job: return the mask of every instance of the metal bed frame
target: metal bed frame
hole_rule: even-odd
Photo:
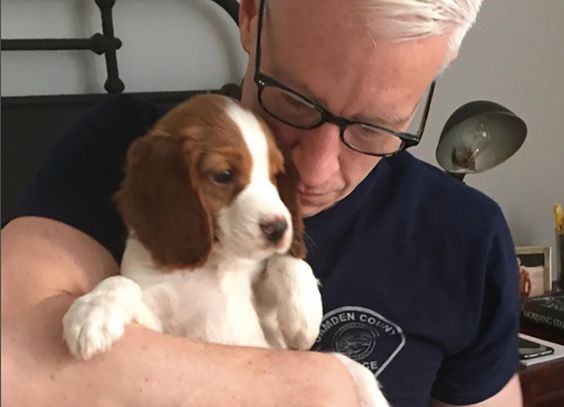
[[[44,153],[50,144],[75,117],[89,107],[112,94],[122,93],[125,89],[124,81],[119,77],[118,60],[118,51],[122,45],[122,41],[114,35],[114,26],[112,9],[117,0],[94,0],[100,11],[102,32],[93,34],[90,38],[81,38],[1,39],[1,51],[38,51],[81,50],[94,52],[105,57],[107,77],[103,87],[108,94],[49,95],[2,97],[2,113],[1,130],[2,134],[1,149],[2,170],[1,181],[2,224],[11,217],[16,205],[18,196],[34,175]],[[189,90],[187,91],[131,93],[137,97],[168,108],[195,94],[208,92],[225,94],[236,98],[240,97],[240,87],[236,84],[227,84],[218,89]],[[236,0],[211,0],[222,8],[237,25],[239,4]]]
[[[99,55],[104,55],[106,64],[107,80],[105,81],[104,88],[108,93],[120,93],[124,91],[125,86],[119,75],[117,56],[117,51],[122,45],[122,41],[114,35],[114,27],[112,10],[117,0],[94,0],[100,10],[102,26],[102,33],[95,33],[89,38],[74,38],[54,39],[50,38],[40,39],[7,39],[1,41],[1,45],[2,51],[72,50],[89,50]],[[238,24],[238,17],[239,3],[234,0],[212,0],[228,13],[235,23]]]

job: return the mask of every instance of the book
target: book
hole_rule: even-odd
[[[552,328],[560,331],[564,333],[564,291],[541,296],[529,298],[522,303],[521,310],[521,315],[524,320],[533,322],[537,324]]]

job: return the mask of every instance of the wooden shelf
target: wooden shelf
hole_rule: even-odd
[[[564,358],[555,360],[526,367],[521,367],[519,373],[522,388],[524,403],[524,407],[564,407]],[[557,343],[564,344],[564,334],[558,331],[552,330],[533,324],[522,321],[521,332],[526,334]]]

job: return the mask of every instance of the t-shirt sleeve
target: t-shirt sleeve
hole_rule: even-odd
[[[53,219],[77,228],[92,237],[106,248],[119,263],[124,249],[125,239],[125,228],[118,214],[112,198],[120,183],[123,176],[123,165],[126,151],[132,140],[143,134],[158,117],[157,108],[137,101],[131,96],[123,95],[109,97],[84,113],[66,129],[48,150],[36,174],[19,198],[14,215],[8,221],[21,216],[35,216]]]
[[[484,272],[479,273],[483,289],[480,297],[475,299],[480,305],[479,322],[472,337],[465,348],[447,357],[443,362],[437,376],[432,392],[432,398],[449,404],[462,405],[476,403],[487,399],[497,394],[517,371],[519,364],[518,344],[519,304],[518,275],[514,247],[509,230],[500,209],[498,209],[496,216],[491,222],[493,226],[491,235],[485,238],[488,245]]]

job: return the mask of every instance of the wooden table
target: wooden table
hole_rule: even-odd
[[[519,374],[522,388],[524,403],[524,407],[564,407],[564,358],[525,367],[520,367]],[[522,320],[521,327],[521,332],[533,336],[553,342],[559,343],[564,345],[564,335],[562,332],[548,329]]]

